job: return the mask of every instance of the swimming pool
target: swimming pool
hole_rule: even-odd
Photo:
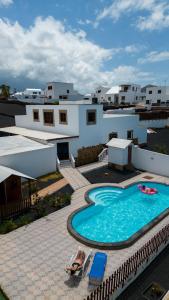
[[[132,244],[142,235],[169,213],[169,186],[163,184],[152,182],[140,182],[148,186],[158,189],[158,193],[153,195],[147,195],[142,193],[137,187],[138,183],[132,185],[124,189],[119,187],[105,186],[92,189],[86,193],[86,199],[89,203],[87,206],[83,207],[76,211],[69,217],[68,224],[68,229],[73,236],[82,242],[88,245],[106,249],[119,248],[123,248]]]

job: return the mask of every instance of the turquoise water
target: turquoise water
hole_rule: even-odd
[[[144,226],[150,222],[159,215],[166,209],[169,208],[169,187],[162,184],[146,182],[144,185],[158,189],[158,194],[151,195],[147,195],[140,192],[136,184],[133,185],[126,189],[124,189],[113,187],[102,187],[93,189],[89,193],[89,197],[95,204],[86,208],[75,214],[72,220],[72,226],[74,230],[87,239],[99,242],[107,243],[120,242],[128,239],[129,238]]]

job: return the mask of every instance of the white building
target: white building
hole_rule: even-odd
[[[83,95],[82,95],[75,90],[74,89],[73,83],[55,82],[48,82],[45,90],[45,94],[48,102],[62,100],[67,100],[74,101],[83,99]]]
[[[105,144],[113,137],[124,139],[137,139],[139,144],[144,144],[147,140],[147,132],[146,128],[141,128],[138,115],[103,114],[103,106],[96,104],[81,104],[77,102],[69,102],[69,104],[61,104],[57,106],[51,105],[35,105],[37,106],[30,105],[26,106],[26,115],[22,116],[15,116],[16,126],[14,127],[1,128],[1,131],[13,134],[18,134],[42,142],[56,144],[56,155],[61,159],[69,159],[71,153],[75,157],[77,157],[77,153],[79,148],[101,144]]]
[[[97,103],[102,103],[106,102],[115,104],[117,104],[115,105],[128,103],[129,104],[136,104],[145,100],[145,93],[141,91],[141,86],[137,84],[123,84],[121,85],[113,86],[110,88],[106,86],[99,86],[96,90],[91,96],[92,100]]]
[[[149,105],[154,104],[160,105],[161,104],[169,104],[169,86],[147,86],[146,89],[146,101],[145,103]]]
[[[100,86],[102,85],[98,86],[94,93],[90,94],[92,95],[90,96],[93,103],[102,103],[107,102],[106,96],[106,92],[111,88],[107,86]]]
[[[26,89],[22,92],[17,92],[12,95],[11,96],[12,99],[14,99],[24,102],[34,103],[38,103],[43,104],[45,101],[45,95],[43,90],[42,89],[38,89],[28,88]]]

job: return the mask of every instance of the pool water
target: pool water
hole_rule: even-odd
[[[146,182],[146,183],[141,182],[147,186],[158,189],[158,193],[153,195],[147,195],[140,192],[137,186],[139,184],[135,184],[125,189],[114,187],[100,187],[89,191],[88,196],[95,204],[81,210],[74,215],[72,219],[72,226],[75,231],[83,237],[96,242],[109,243],[115,243],[124,241],[128,239],[151,221],[157,217],[169,207],[169,186],[163,184]]]

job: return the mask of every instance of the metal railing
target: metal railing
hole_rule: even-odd
[[[56,158],[56,165],[59,171],[60,167],[60,161],[57,155]]]
[[[75,161],[74,157],[72,153],[70,153],[69,159],[70,159],[72,167],[75,168],[76,166],[75,165]]]
[[[98,156],[98,160],[100,161],[104,161],[103,160],[108,154],[108,148],[104,148]]]
[[[150,240],[143,246],[131,257],[124,263],[108,278],[95,290],[84,300],[98,300],[96,299],[102,300],[117,299],[112,297],[116,293],[120,294],[131,282],[130,281],[131,277],[133,277],[133,280],[139,275],[158,254],[164,249],[166,245],[169,241],[169,224],[160,231]]]

